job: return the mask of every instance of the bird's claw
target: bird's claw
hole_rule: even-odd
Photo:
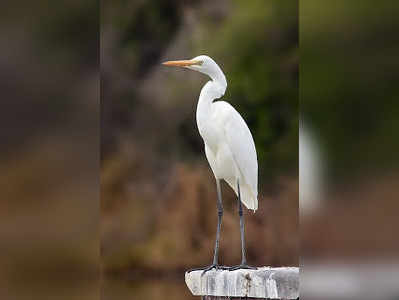
[[[207,272],[213,269],[218,270],[228,270],[231,268],[227,266],[222,266],[217,264],[213,264],[209,266],[204,268],[197,268],[189,269],[187,272],[189,273],[193,271],[203,270],[201,271],[203,271],[201,275],[202,276]]]
[[[240,264],[240,265],[229,267],[228,270],[231,271],[242,269],[248,269],[257,270],[257,267],[253,267],[246,264]]]
[[[200,275],[202,276],[207,272],[213,269],[218,270],[227,270],[230,268],[226,266],[222,266],[215,264],[213,264],[209,266],[204,269],[203,270],[202,274]]]

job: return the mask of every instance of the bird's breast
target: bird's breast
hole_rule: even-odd
[[[200,133],[208,150],[207,157],[209,163],[217,179],[223,179],[236,178],[238,171],[233,155],[225,139],[224,133],[222,128],[218,128],[214,126],[208,126],[210,127],[205,127],[200,130]]]
[[[207,124],[201,125],[203,124],[198,124],[199,131],[201,136],[204,141],[213,152],[216,153],[218,152],[218,149],[223,141],[223,133],[222,129],[218,128],[212,124]]]

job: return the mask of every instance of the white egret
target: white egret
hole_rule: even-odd
[[[200,93],[196,114],[196,119],[199,132],[205,144],[205,153],[216,180],[218,203],[217,201],[218,219],[213,264],[208,267],[204,268],[204,272],[213,269],[226,269],[233,270],[243,268],[250,269],[254,268],[247,265],[245,248],[244,225],[242,206],[241,202],[249,209],[255,211],[258,207],[257,191],[258,173],[257,155],[253,138],[247,125],[239,113],[228,103],[224,101],[213,101],[225,95],[227,84],[225,76],[214,60],[207,56],[201,55],[190,60],[168,61],[162,64],[166,66],[175,66],[187,68],[207,75],[212,79],[205,84]],[[238,198],[238,209],[240,220],[241,248],[242,260],[240,265],[233,267],[223,267],[218,264],[218,256],[221,224],[223,213],[222,197],[220,183],[223,178],[235,192]]]

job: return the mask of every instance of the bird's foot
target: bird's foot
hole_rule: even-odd
[[[213,264],[207,267],[193,268],[188,270],[187,272],[189,273],[193,271],[203,270],[201,271],[203,271],[201,275],[202,276],[207,272],[213,269],[218,270],[228,270],[231,268],[227,266],[222,266],[217,264]]]
[[[257,267],[253,267],[246,264],[247,263],[242,263],[242,264],[235,266],[233,266],[227,269],[230,271],[232,271],[242,269],[248,269],[257,270]]]

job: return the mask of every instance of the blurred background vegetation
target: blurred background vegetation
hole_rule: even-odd
[[[98,299],[99,264],[105,272],[102,284],[103,297],[110,299],[162,298],[183,299],[191,297],[182,280],[183,271],[190,267],[210,264],[216,224],[215,184],[204,155],[194,118],[199,90],[208,79],[199,73],[161,68],[160,62],[169,59],[189,58],[201,54],[209,54],[223,67],[229,84],[224,100],[231,102],[247,120],[254,135],[259,156],[260,210],[246,217],[249,263],[260,265],[294,265],[298,263],[298,178],[297,174],[298,90],[298,1],[146,1],[140,0],[103,2],[77,1],[22,1],[4,3],[0,12],[0,82],[3,104],[0,113],[1,162],[0,233],[0,299]],[[376,280],[392,282],[397,292],[396,278],[383,270],[398,268],[399,241],[396,237],[398,202],[398,83],[397,1],[305,0],[299,6],[300,54],[300,155],[305,154],[305,160],[300,159],[301,266],[301,298],[313,293],[313,299],[338,299],[333,278],[351,270],[349,293],[339,289],[341,299],[363,290],[364,298],[393,299],[399,294],[383,293]],[[235,265],[239,260],[239,240],[235,198],[230,189],[224,186],[225,214],[222,239],[222,263]],[[371,278],[356,267],[361,265],[371,270]],[[388,265],[377,271],[370,261]],[[101,171],[99,167],[99,143],[101,147]],[[101,203],[98,198],[101,172]],[[101,88],[101,121],[99,106]]]
[[[254,136],[259,160],[259,210],[254,214],[246,214],[248,258],[252,265],[298,265],[298,20],[298,5],[296,1],[170,1],[159,0],[155,1],[103,1],[101,22],[101,254],[104,270],[108,276],[120,274],[137,278],[181,278],[184,270],[191,267],[209,265],[212,257],[216,226],[216,190],[213,176],[205,158],[202,141],[196,128],[195,111],[200,90],[209,79],[198,73],[187,70],[167,69],[159,65],[163,60],[186,59],[202,54],[210,55],[221,67],[227,76],[228,88],[223,99],[231,103],[242,115],[247,122]],[[222,225],[221,264],[236,265],[240,259],[239,228],[235,196],[225,184],[223,190],[226,211]],[[104,292],[110,298],[116,291],[107,283]],[[182,281],[177,294],[188,296]]]
[[[390,228],[397,228],[397,214],[391,213],[399,210],[399,195],[397,187],[399,164],[398,156],[399,144],[397,133],[399,127],[398,76],[397,54],[399,49],[395,32],[399,25],[396,13],[398,6],[395,1],[383,1],[376,6],[374,1],[368,0],[357,3],[342,0],[331,2],[327,1],[307,0],[300,7],[300,94],[301,132],[310,136],[313,144],[313,165],[300,165],[301,175],[300,192],[305,191],[306,176],[302,176],[302,171],[314,167],[317,171],[317,181],[309,185],[312,193],[319,189],[318,198],[307,197],[301,204],[301,256],[308,261],[325,259],[366,261],[376,259],[397,257],[399,242],[391,237],[395,234]],[[307,205],[318,208],[310,214],[304,214]],[[304,141],[300,135],[300,142]]]
[[[199,54],[209,54],[218,62],[226,73],[229,85],[224,99],[233,104],[248,122],[256,141],[259,158],[260,210],[247,216],[248,257],[252,265],[298,265],[298,149],[298,1],[142,1],[111,1],[99,3],[95,1],[28,1],[6,2],[0,13],[0,82],[3,106],[0,112],[1,161],[0,234],[0,299],[98,299],[99,264],[104,272],[102,292],[105,299],[169,298],[182,299],[191,298],[182,280],[183,271],[188,267],[209,265],[212,254],[216,222],[215,184],[204,155],[194,118],[199,91],[207,79],[203,75],[185,70],[169,70],[158,65],[164,60],[190,58]],[[398,83],[397,1],[337,1],[302,0],[299,12],[300,29],[300,155],[306,154],[300,169],[301,265],[301,298],[313,293],[313,299],[338,299],[333,279],[351,269],[352,294],[339,289],[341,299],[365,290],[366,297],[384,299],[384,295],[374,279],[391,280],[397,291],[396,277],[369,266],[374,276],[368,277],[354,266],[383,261],[391,268],[397,268],[399,241],[396,237],[398,202]],[[221,259],[223,264],[236,264],[240,260],[238,226],[234,194],[224,185],[225,216],[223,226]],[[101,172],[99,166],[99,143],[101,147]],[[101,173],[101,204],[98,199]],[[99,106],[101,88],[101,121]]]
[[[2,106],[0,113],[0,137],[1,141],[0,160],[1,167],[0,182],[1,189],[0,204],[0,299],[98,299],[99,265],[99,122],[99,31],[98,3],[94,1],[62,1],[53,2],[41,0],[35,2],[23,1],[2,3],[0,14],[0,83]]]
[[[399,24],[397,16],[398,2],[389,0],[377,2],[370,0],[357,2],[341,0],[333,1],[305,0],[300,3],[300,103],[300,218],[301,254],[301,299],[387,299],[398,298],[399,292],[396,283],[390,283],[389,269],[395,270],[395,279],[399,273],[398,255],[399,241],[395,237],[398,226],[399,196],[398,184],[399,180],[399,141],[397,134],[399,127],[399,108],[397,83],[399,79],[397,54],[399,50],[397,35]],[[347,283],[346,287],[340,290],[341,296],[334,291],[339,281]],[[375,280],[369,281],[367,271]],[[378,295],[371,295],[377,290]]]

